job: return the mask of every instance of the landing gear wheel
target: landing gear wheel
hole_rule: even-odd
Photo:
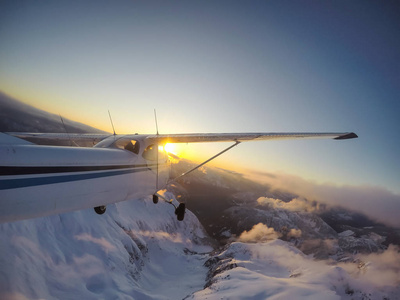
[[[179,221],[183,221],[185,213],[185,203],[180,203],[178,207],[176,208],[175,213],[177,216],[177,220]]]
[[[100,215],[105,213],[106,209],[106,206],[102,205],[103,206],[94,207],[95,212]]]
[[[156,204],[158,203],[159,199],[159,197],[158,196],[154,194],[153,197],[153,203]]]

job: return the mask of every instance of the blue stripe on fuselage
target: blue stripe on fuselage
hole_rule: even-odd
[[[4,190],[11,189],[27,187],[44,185],[76,181],[106,177],[126,174],[140,172],[145,171],[150,169],[148,168],[134,168],[134,169],[111,171],[85,174],[63,175],[27,178],[10,179],[0,180],[0,190]]]

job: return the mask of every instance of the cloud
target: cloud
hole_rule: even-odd
[[[37,262],[36,268],[38,275],[42,270],[37,266],[41,266],[44,270],[50,270],[54,277],[61,282],[65,282],[69,286],[82,281],[82,277],[86,279],[92,277],[106,274],[105,268],[102,260],[95,256],[87,254],[81,255],[83,256],[72,255],[71,260],[66,261],[55,259],[51,252],[33,240],[23,236],[13,236],[11,240],[13,244],[26,253],[26,258]],[[83,239],[87,238],[82,235]],[[39,276],[41,281],[43,278]]]
[[[328,183],[324,184],[319,184],[302,178],[297,176],[280,173],[274,177],[269,175],[264,177],[264,182],[270,185],[272,190],[281,190],[296,194],[300,197],[293,202],[293,200],[287,204],[283,204],[271,198],[260,202],[265,203],[267,202],[290,210],[300,208],[302,204],[308,209],[310,209],[309,203],[315,201],[332,206],[338,206],[365,214],[372,219],[390,226],[400,227],[400,218],[397,217],[400,210],[400,196],[380,187],[367,185],[361,186],[354,186],[346,185],[340,186]],[[309,201],[302,201],[307,198]]]
[[[105,252],[107,253],[116,249],[117,248],[104,238],[96,238],[86,233],[82,233],[84,234],[76,235],[74,238],[78,240],[87,241],[94,243],[102,247]]]
[[[299,246],[299,248],[303,253],[308,254],[312,254],[314,258],[315,257],[319,259],[325,259],[332,255],[334,255],[338,253],[338,240],[336,239],[307,239],[309,240],[304,240]]]
[[[185,242],[182,238],[182,235],[178,233],[171,234],[165,231],[149,231],[142,230],[138,231],[131,231],[138,235],[145,237],[152,238],[150,239],[164,240],[162,239],[168,240],[174,243],[190,243],[190,239],[185,239]]]
[[[259,223],[253,226],[253,228],[249,231],[245,231],[239,236],[238,241],[250,243],[263,242],[276,239],[280,237],[280,234],[273,229],[261,223]]]
[[[105,273],[105,271],[103,263],[101,263],[100,259],[92,255],[86,254],[82,255],[84,256],[73,256],[73,264],[71,264],[70,268],[73,268],[73,275],[77,276],[79,273],[79,276],[83,276],[84,278],[88,278],[92,277],[96,275],[101,275]]]
[[[49,255],[47,255],[47,253],[43,251],[42,250],[38,244],[32,240],[24,236],[18,235],[19,236],[15,235],[11,237],[11,244],[17,248],[21,249],[30,256],[37,258],[37,259],[46,264],[46,265],[51,267],[53,265],[53,261]]]
[[[287,237],[288,237],[291,238],[289,237],[297,238],[301,237],[302,232],[301,231],[300,229],[290,229],[289,234],[288,232]]]
[[[313,212],[319,210],[320,210],[320,204],[316,202],[311,202],[306,199],[299,197],[301,198],[295,198],[288,202],[285,202],[279,199],[270,198],[266,197],[261,197],[257,199],[257,201],[259,205],[265,206],[276,209],[283,209],[293,211],[302,211]]]
[[[364,284],[380,287],[387,286],[400,286],[400,250],[399,246],[389,245],[388,249],[381,253],[361,254],[356,256],[358,264],[349,264],[351,263],[340,264],[341,267],[354,277]]]
[[[272,208],[282,208],[284,204],[285,203],[281,200],[267,197],[261,197],[257,199],[258,204],[264,206]]]

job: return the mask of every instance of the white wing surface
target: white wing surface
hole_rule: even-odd
[[[87,134],[65,133],[38,133],[16,132],[7,132],[6,134],[23,139],[39,140],[60,141],[68,141],[72,140],[77,142],[81,141],[86,142],[92,142],[95,144],[108,137],[112,134]]]
[[[274,132],[270,133],[202,133],[180,134],[140,135],[142,134],[115,135],[115,139],[123,138],[140,139],[145,139],[150,142],[161,143],[192,143],[215,142],[237,142],[272,140],[299,139],[318,139],[323,138],[340,140],[356,138],[358,137],[355,133],[351,132],[334,133],[312,132],[305,133],[297,132]],[[97,143],[106,138],[113,136],[110,134],[100,134],[48,133],[6,133],[19,138],[38,139],[44,139],[56,141],[67,141],[72,140],[77,142],[81,141]]]
[[[355,138],[359,137],[355,133],[351,132],[339,133],[294,133],[282,132],[280,133],[213,133],[181,134],[150,135],[146,138],[160,142],[171,143],[185,143],[208,142],[224,142],[237,141],[241,142],[252,141],[275,140],[294,139],[329,138],[338,140]]]

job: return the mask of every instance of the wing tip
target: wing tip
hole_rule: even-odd
[[[349,133],[339,136],[333,139],[338,140],[342,140],[349,139],[358,138],[358,135],[353,132]]]

